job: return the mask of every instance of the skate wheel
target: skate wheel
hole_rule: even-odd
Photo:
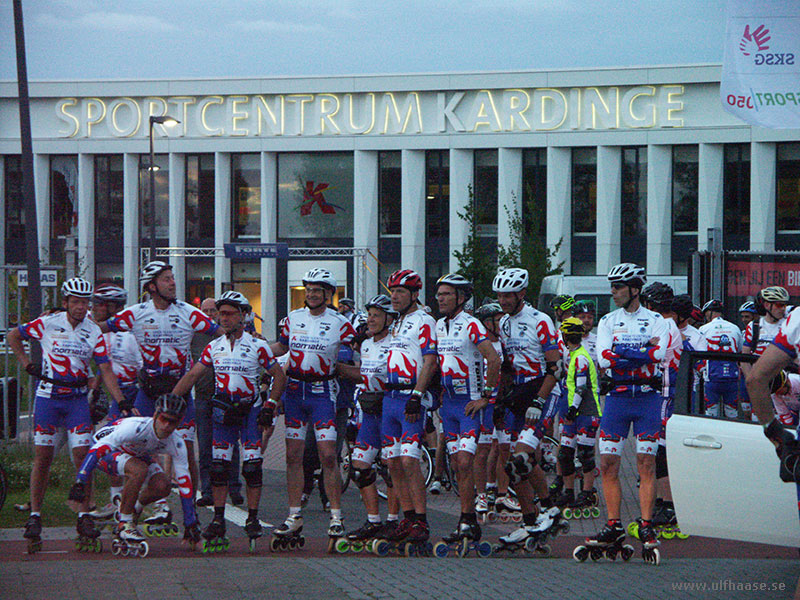
[[[509,518],[508,515],[504,514],[500,514],[499,516],[498,514],[498,520],[502,523],[507,523]]]
[[[497,521],[498,520],[498,516],[496,512],[492,510],[490,510],[489,512],[488,510],[486,517],[489,523],[493,523]]]
[[[591,510],[591,517],[596,519],[600,517],[600,509],[597,507],[593,507]]]
[[[599,561],[602,557],[603,556],[603,552],[601,549],[597,548],[592,548],[589,553],[591,560],[595,562]]]
[[[293,550],[297,547],[297,540],[294,538],[292,538],[288,540],[288,549]],[[283,547],[286,548],[286,546]]]
[[[689,535],[679,531],[676,533],[676,537],[679,539],[684,540],[689,538]]]
[[[121,555],[125,557],[129,556],[131,553],[131,548],[126,544],[125,544],[122,549]]]
[[[524,543],[524,548],[527,552],[532,553],[537,550],[537,539],[531,537],[527,537]]]
[[[176,524],[172,524],[171,529],[173,535],[176,536],[179,534],[180,530],[179,526]]]
[[[592,509],[590,508],[584,508],[581,513],[581,516],[586,519],[589,519],[592,515]]]
[[[298,548],[303,548],[305,544],[305,538],[301,536],[301,537],[298,538],[297,545]]]
[[[538,554],[545,558],[551,557],[552,553],[552,547],[548,544],[541,544],[537,549]]]
[[[571,527],[569,523],[567,522],[563,522],[560,526],[560,530],[562,534],[566,534],[570,532]]]
[[[629,545],[624,545],[622,548],[620,553],[623,560],[628,562],[634,554],[634,548]]]
[[[521,523],[523,520],[522,514],[516,514],[510,519],[515,523]]]
[[[138,556],[142,558],[146,557],[148,555],[149,551],[149,546],[147,542],[143,541],[140,546],[139,549]]]
[[[470,542],[466,539],[462,539],[462,540],[456,551],[457,557],[462,558],[468,555],[470,547]]]
[[[417,556],[418,552],[417,553],[417,548],[414,544],[410,543],[405,544],[404,552],[405,556],[410,558],[411,557]]]
[[[271,538],[269,546],[271,551],[275,552],[279,551],[279,538],[278,538],[272,537],[274,538]]]
[[[336,552],[341,553],[346,553],[352,548],[351,544],[348,540],[344,538],[339,538],[341,539],[336,540],[334,546]]]
[[[350,542],[350,551],[353,553],[360,553],[365,550],[365,545],[364,543],[360,541],[355,541],[357,542]]]
[[[574,517],[572,510],[569,508],[564,508],[562,511],[563,518],[566,519],[570,519]]]
[[[101,540],[98,537],[95,541],[94,550],[97,553],[101,553],[103,549],[103,545]]]
[[[373,552],[377,555],[383,557],[387,556],[392,546],[385,540],[376,540],[373,545]]]
[[[672,539],[675,537],[676,533],[672,530],[664,530],[660,532],[660,537],[662,537],[667,540]]]
[[[120,544],[117,540],[113,540],[111,549],[112,555],[117,556],[121,553],[122,548]]]
[[[653,548],[648,550],[646,548],[642,553],[644,561],[650,564],[659,565],[660,563],[660,553],[657,548]]]
[[[443,541],[435,543],[433,547],[433,552],[436,557],[441,558],[447,557],[449,553],[449,548],[448,544]]]
[[[582,563],[586,561],[590,554],[589,549],[585,546],[580,545],[576,547],[573,551],[573,558],[577,561]]]
[[[612,562],[616,560],[617,554],[617,550],[613,547],[609,547],[611,548],[606,549],[605,554],[606,558]]]
[[[486,558],[492,555],[493,551],[492,545],[488,542],[484,541],[478,543],[476,547],[476,551],[479,557]]]
[[[152,536],[155,535],[152,530],[150,525],[145,525],[143,529],[144,534],[148,536]]]

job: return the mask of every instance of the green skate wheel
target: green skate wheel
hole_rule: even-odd
[[[568,508],[564,508],[562,511],[562,514],[565,519],[572,519],[573,517],[573,513],[572,509]]]
[[[599,518],[600,516],[600,511],[599,507],[592,507],[591,512],[592,519],[593,518]]]
[[[662,537],[668,540],[674,538],[676,534],[674,530],[670,529],[665,529],[659,532],[661,538]]]
[[[678,530],[676,533],[676,537],[679,539],[684,540],[688,538],[690,536],[689,535],[682,532],[678,529]]]
[[[347,539],[343,538],[339,538],[335,543],[335,548],[336,552],[341,553],[347,553],[351,547],[350,543]]]
[[[581,514],[584,519],[588,519],[591,517],[592,513],[592,509],[590,508],[584,508],[581,512]]]
[[[360,541],[350,542],[350,551],[354,553],[360,553],[365,550],[365,544]]]
[[[250,553],[254,553],[256,552],[257,544],[257,538],[249,538],[249,551]]]

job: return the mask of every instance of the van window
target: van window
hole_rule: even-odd
[[[597,310],[595,321],[595,326],[603,316],[609,312],[616,309],[611,298],[610,294],[578,294],[574,297],[576,301],[587,300],[594,302]]]

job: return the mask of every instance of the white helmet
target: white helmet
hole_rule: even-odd
[[[140,279],[140,285],[143,286],[151,282],[162,272],[173,268],[171,265],[163,261],[156,260],[150,262],[142,268]]]
[[[310,283],[316,283],[335,291],[337,287],[337,281],[328,270],[321,268],[315,268],[308,271],[303,277],[302,282],[304,286]]]
[[[93,296],[93,300],[104,302],[113,302],[119,304],[126,304],[128,297],[127,291],[118,286],[112,285],[104,285],[101,287],[96,289]]]
[[[790,299],[790,296],[788,292],[784,287],[778,286],[770,286],[760,290],[759,295],[762,300],[766,302],[775,302],[788,303]]]
[[[632,263],[621,263],[611,268],[607,276],[609,283],[620,283],[641,289],[647,281],[645,268]]]
[[[529,283],[529,276],[527,270],[520,268],[507,268],[499,271],[495,277],[492,284],[492,288],[494,292],[519,292],[527,288]]]
[[[379,294],[370,299],[365,305],[365,309],[376,308],[396,318],[399,314],[392,306],[391,301],[385,294]]]
[[[245,296],[239,292],[231,290],[225,292],[216,300],[215,304],[218,310],[223,305],[230,305],[240,309],[243,312],[248,312],[251,308],[249,302]]]
[[[88,281],[79,277],[75,277],[67,280],[62,284],[61,290],[63,297],[74,296],[80,298],[91,298],[93,293],[93,285]]]

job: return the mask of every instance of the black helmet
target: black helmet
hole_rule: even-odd
[[[379,294],[370,299],[365,305],[365,309],[376,308],[393,317],[396,318],[400,315],[392,306],[391,301],[385,294]]]
[[[700,311],[704,314],[708,311],[718,312],[722,313],[724,311],[724,307],[722,303],[719,299],[712,299],[705,303]]]
[[[503,311],[499,304],[495,302],[489,302],[479,307],[474,313],[475,318],[481,321],[481,322],[489,318],[492,318],[498,314],[502,314]]]
[[[187,403],[184,397],[169,393],[158,397],[155,404],[155,415],[161,413],[178,418],[183,418],[187,408]]]
[[[691,315],[694,307],[691,298],[688,294],[681,294],[683,295],[674,296],[671,303],[671,310],[677,315],[680,320],[688,319]]]
[[[575,315],[582,314],[587,314],[596,315],[596,306],[594,300],[581,300],[576,302],[573,311]]]
[[[788,379],[787,374],[785,370],[781,370],[770,382],[770,393],[775,394],[787,383]]]
[[[672,300],[674,297],[673,289],[668,285],[661,282],[653,282],[645,287],[641,292],[642,300],[649,305],[655,310],[660,312],[670,310]]]
[[[465,302],[471,298],[473,291],[473,284],[463,276],[457,273],[449,273],[439,278],[436,284],[437,292],[440,285],[448,285],[463,293]]]
[[[575,303],[574,297],[567,295],[557,295],[552,299],[550,303],[550,307],[554,310],[559,309],[557,310],[566,311],[572,308]]]

